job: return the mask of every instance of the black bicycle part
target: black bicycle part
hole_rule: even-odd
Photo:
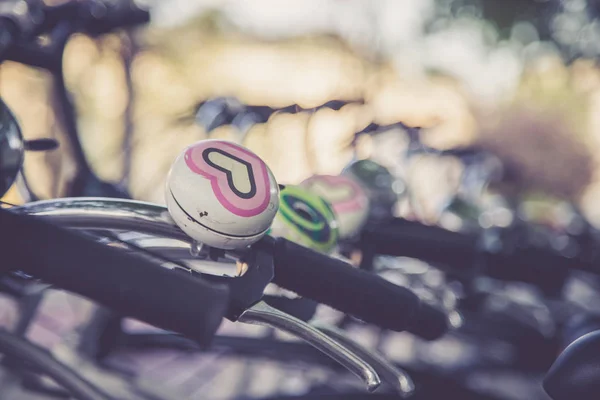
[[[560,342],[563,350],[579,338],[595,331],[600,331],[600,315],[592,313],[582,313],[573,316],[566,321],[562,329],[560,337]]]
[[[364,321],[386,329],[397,331],[407,331],[429,340],[435,339],[446,333],[449,328],[446,314],[423,302],[410,290],[393,284],[374,274],[353,267],[343,261],[316,252],[282,238],[265,237],[252,247],[266,250],[273,255],[275,270],[273,282],[285,288],[354,316]]]
[[[90,298],[124,315],[130,316],[165,329],[179,332],[205,345],[210,342],[224,315],[228,296],[227,288],[220,285],[210,285],[202,280],[176,270],[172,271],[148,260],[99,243],[89,238],[48,223],[37,218],[0,209],[0,226],[8,233],[0,243],[0,252],[3,256],[1,268],[5,271],[20,269],[44,281]]]
[[[0,197],[4,195],[12,185],[17,177],[23,161],[24,142],[21,131],[14,116],[4,102],[0,99]]]
[[[583,336],[576,340],[562,352],[548,372],[544,379],[543,384],[544,389],[553,400],[568,400],[572,399],[585,400],[597,399],[600,392],[600,331],[596,331]]]
[[[417,222],[397,218],[393,220],[376,226],[367,226],[362,233],[360,242],[363,250],[367,255],[365,263],[376,254],[415,258],[432,263],[442,268],[449,268],[449,272],[471,276],[475,270],[495,279],[524,282],[536,285],[549,294],[555,295],[559,293],[571,269],[579,269],[593,271],[597,269],[592,262],[562,255],[550,247],[533,243],[524,243],[514,239],[514,232],[509,229],[501,229],[487,230],[480,234],[461,233],[449,231],[439,227],[426,225]]]

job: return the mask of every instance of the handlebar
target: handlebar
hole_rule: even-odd
[[[33,217],[0,209],[0,225],[5,233],[0,241],[1,270],[18,269],[57,286],[90,298],[126,316],[130,316],[164,329],[178,332],[205,345],[209,343],[225,315],[228,299],[228,290],[225,286],[209,284],[196,277],[192,277],[180,271],[169,270],[150,261],[101,244],[90,239]]]
[[[448,329],[447,317],[443,312],[423,302],[410,290],[396,285],[374,274],[355,268],[343,261],[316,252],[282,238],[266,237],[254,246],[267,246],[274,256],[275,274],[273,282],[288,289],[378,326],[395,331],[408,331],[428,340],[433,340],[443,335]]]
[[[560,286],[570,269],[576,269],[599,272],[592,261],[564,256],[551,248],[534,245],[530,243],[509,243],[501,238],[486,238],[486,232],[481,235],[454,232],[435,226],[429,226],[416,222],[397,218],[386,224],[366,227],[361,237],[364,248],[376,254],[415,258],[448,267],[454,272],[471,273],[475,268],[484,267],[484,273],[493,278],[510,281],[520,281],[533,284],[542,285],[549,290]]]
[[[456,268],[463,268],[472,265],[477,255],[478,236],[453,232],[434,226],[430,226],[417,222],[396,218],[392,222],[373,226],[366,226],[361,235],[361,242],[366,245],[377,254],[415,258],[434,263],[443,263]]]

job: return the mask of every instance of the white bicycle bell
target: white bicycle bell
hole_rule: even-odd
[[[229,141],[217,140],[203,140],[186,148],[173,163],[166,182],[166,200],[168,209],[176,224],[193,239],[213,247],[230,250],[243,248],[254,243],[266,234],[279,209],[279,187],[270,169],[257,155],[242,146]]]

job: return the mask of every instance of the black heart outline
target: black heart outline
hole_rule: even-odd
[[[256,194],[257,190],[252,165],[246,161],[218,148],[207,148],[202,153],[202,157],[208,165],[226,174],[228,186],[237,196],[243,199],[252,199]],[[247,193],[242,192],[237,189],[233,181],[232,171],[224,168],[216,164],[209,159],[209,156],[213,151],[232,159],[242,164],[246,167],[250,184],[250,191]]]

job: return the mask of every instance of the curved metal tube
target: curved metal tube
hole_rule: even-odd
[[[0,332],[0,352],[8,356],[34,365],[45,374],[49,376],[76,397],[85,400],[111,400],[110,395],[81,376],[77,371],[58,360],[46,351],[39,347],[2,329]]]
[[[395,366],[379,353],[368,349],[347,336],[344,332],[334,327],[326,325],[317,325],[316,328],[347,347],[366,361],[383,377],[385,381],[392,385],[399,393],[404,398],[408,397],[413,394],[415,387],[411,377],[404,371]]]
[[[261,301],[242,313],[237,321],[251,324],[262,325],[272,327],[287,332],[305,341],[338,362],[343,366],[363,380],[367,386],[367,390],[371,392],[378,388],[381,383],[380,377],[375,369],[353,351],[337,341],[331,338],[317,329],[295,318],[272,307]]]
[[[119,199],[97,198],[64,198],[49,200],[39,201],[12,208],[14,211],[37,216],[47,219],[58,224],[65,225],[71,228],[90,229],[128,230],[180,240],[191,244],[193,240],[183,232],[179,228],[172,219],[166,207],[147,202]]]
[[[235,256],[230,261],[231,265],[221,262],[217,263],[193,257],[190,252],[190,246],[194,241],[179,228],[171,218],[166,207],[150,203],[130,200],[101,198],[63,198],[29,203],[22,206],[12,208],[13,211],[36,216],[69,228],[92,230],[122,230],[127,232],[116,234],[119,238],[170,259],[177,260],[196,272],[221,275],[236,276]]]

